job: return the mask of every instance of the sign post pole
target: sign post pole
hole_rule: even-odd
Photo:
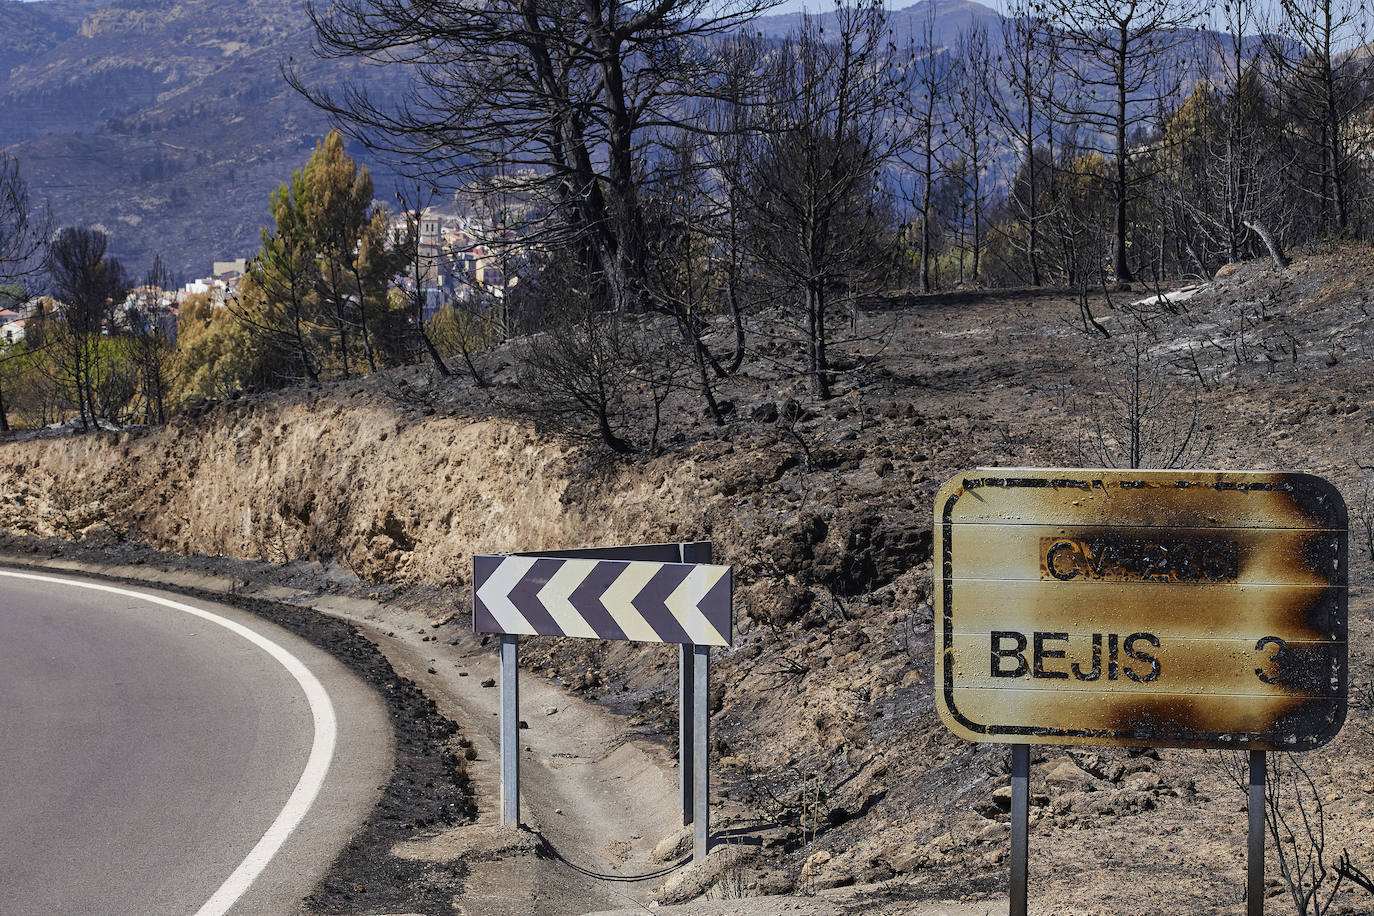
[[[705,645],[694,645],[694,696],[695,729],[693,752],[694,757],[695,835],[693,853],[695,864],[704,864],[709,844],[709,698],[708,693],[710,658],[710,647]]]
[[[1247,916],[1264,916],[1264,881],[1265,823],[1266,788],[1266,751],[1253,749],[1249,754],[1248,855],[1247,892]]]
[[[695,720],[693,704],[694,688],[694,648],[687,644],[679,644],[679,790],[683,826],[692,824],[694,815],[694,730]]]
[[[517,672],[518,650],[518,636],[502,634],[500,638],[500,718],[501,826],[519,826],[519,712]]]
[[[1026,916],[1028,896],[1028,829],[1030,758],[1030,745],[1016,742],[1012,745],[1011,776],[1012,795],[1010,816],[1011,824],[1010,896],[1009,910],[1010,916]]]

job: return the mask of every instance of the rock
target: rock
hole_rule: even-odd
[[[928,848],[933,849],[942,853],[948,853],[958,848],[959,844],[949,832],[936,837],[927,844]]]
[[[784,522],[777,535],[765,543],[765,550],[783,573],[799,574],[808,569],[815,554],[816,546],[826,539],[828,527],[824,519],[812,512],[801,512]]]
[[[1061,817],[1068,814],[1077,807],[1081,807],[1092,800],[1092,796],[1083,792],[1067,792],[1055,798],[1051,807],[1052,814]]]
[[[1123,789],[1112,793],[1108,798],[1108,803],[1104,808],[1104,813],[1109,813],[1121,815],[1153,810],[1156,806],[1155,796],[1149,792],[1139,792]]]
[[[818,890],[823,890],[840,887],[845,887],[855,883],[855,876],[847,872],[838,870],[832,870],[812,879],[813,886]]]
[[[894,873],[909,873],[920,867],[925,858],[915,843],[906,843],[899,847],[889,850],[883,854],[883,860]]]
[[[1009,808],[1004,809],[994,800],[984,800],[974,805],[974,811],[986,819],[996,819],[1004,815]]]
[[[777,422],[779,418],[779,410],[777,404],[773,402],[766,402],[755,407],[751,413],[751,419],[760,423],[769,424]]]
[[[794,890],[795,884],[784,871],[764,869],[756,877],[758,893],[763,896],[778,895],[784,894]]]
[[[857,879],[860,884],[873,884],[893,878],[894,872],[884,861],[870,864],[860,872]]]
[[[1094,753],[1086,756],[1078,761],[1080,767],[1097,778],[1113,783],[1121,781],[1126,768],[1118,761],[1105,759],[1098,754]]]
[[[831,861],[832,855],[827,851],[821,850],[808,857],[803,866],[801,873],[803,878],[812,878],[827,864]]]
[[[985,826],[976,836],[977,842],[984,843],[1002,842],[1008,839],[1010,832],[1010,826],[1005,823],[994,823]]]
[[[1012,801],[1012,788],[1009,786],[1004,786],[995,790],[992,794],[992,800],[1002,812],[1010,812]]]
[[[1125,778],[1122,783],[1122,788],[1134,792],[1152,792],[1163,788],[1164,784],[1162,779],[1158,774],[1151,771],[1140,771]]]
[[[811,574],[836,594],[849,597],[880,588],[931,557],[932,533],[923,516],[914,511],[865,503],[841,508],[830,522],[828,536],[816,549]]]
[[[495,686],[496,682],[494,678],[486,678],[481,681],[481,687],[486,688],[490,688]]]
[[[666,863],[675,862],[683,858],[691,851],[695,835],[693,826],[688,826],[663,838],[652,850],[649,857],[650,861],[656,863]]]
[[[1082,770],[1071,756],[1064,755],[1049,762],[1044,774],[1046,782],[1051,786],[1080,791],[1091,791],[1096,788],[1096,782],[1091,775]]]
[[[554,706],[546,706],[543,711],[546,716],[550,716],[554,715],[558,713],[558,707]]]

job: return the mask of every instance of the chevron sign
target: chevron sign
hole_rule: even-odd
[[[553,558],[513,555],[478,555],[474,557],[474,632],[514,635],[551,635],[714,646],[731,645],[732,580],[729,566],[700,564]]]

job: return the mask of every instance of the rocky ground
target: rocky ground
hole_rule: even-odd
[[[1262,263],[1246,264],[1197,289],[1128,292],[1090,303],[1111,337],[1084,330],[1078,302],[1053,293],[964,293],[884,300],[837,318],[839,380],[834,399],[813,402],[796,380],[793,350],[755,324],[756,350],[719,392],[733,407],[726,427],[704,426],[690,396],[670,405],[663,454],[618,462],[530,423],[508,349],[482,354],[479,365],[497,384],[440,383],[420,368],[280,395],[236,398],[158,430],[16,440],[0,448],[0,522],[25,544],[60,537],[102,552],[145,549],[247,562],[240,574],[385,607],[369,625],[383,637],[401,621],[454,618],[422,643],[438,672],[490,656],[492,649],[462,632],[474,552],[705,538],[736,571],[736,643],[713,664],[712,743],[719,855],[630,896],[637,902],[822,893],[834,911],[910,913],[932,901],[986,901],[1005,891],[1007,749],[965,744],[938,725],[932,703],[931,496],[943,481],[966,466],[1120,465],[1123,378],[1142,379],[1147,466],[1172,458],[1195,467],[1305,469],[1333,479],[1352,509],[1351,678],[1357,700],[1341,737],[1303,760],[1323,809],[1326,856],[1374,866],[1374,762],[1368,753],[1374,626],[1367,587],[1374,520],[1368,474],[1374,253],[1354,247],[1310,254],[1281,276]],[[1085,914],[1238,912],[1244,879],[1244,795],[1234,782],[1236,760],[1213,752],[1043,749],[1033,755],[1032,912]],[[528,640],[521,656],[528,680],[604,712],[671,787],[676,659],[674,650],[578,640]],[[651,829],[669,809],[621,838],[565,835],[577,855],[622,858],[617,866],[650,868],[676,851]],[[1374,897],[1345,885],[1330,912],[1374,913]],[[1295,911],[1274,859],[1270,912]],[[478,758],[472,769],[479,812],[484,792]],[[456,692],[454,718],[462,729],[463,694]]]

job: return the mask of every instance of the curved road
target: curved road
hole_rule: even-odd
[[[391,729],[385,710],[375,693],[325,653],[284,631],[236,609],[144,588],[95,584],[96,591],[68,577],[39,582],[30,574],[0,570],[0,914],[136,916],[293,913],[374,804],[391,768]]]

